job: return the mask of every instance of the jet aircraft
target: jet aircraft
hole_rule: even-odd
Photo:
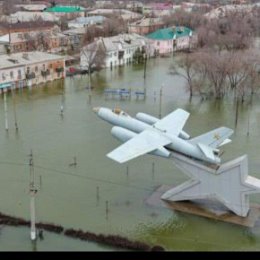
[[[169,158],[172,152],[176,152],[201,161],[202,162],[218,165],[221,163],[219,147],[230,142],[229,136],[233,135],[233,130],[226,127],[220,127],[197,137],[191,139],[189,135],[182,130],[190,114],[186,111],[182,109],[177,109],[163,118],[159,119],[150,115],[143,113],[137,113],[136,118],[130,116],[119,108],[112,109],[101,107],[97,107],[92,109],[99,117],[115,126],[111,130],[112,135],[124,143],[113,151],[107,154],[108,157],[120,163],[123,163],[147,153],[167,158]]]

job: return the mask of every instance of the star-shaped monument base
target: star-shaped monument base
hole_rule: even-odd
[[[260,192],[260,180],[254,177],[248,175],[248,162],[247,155],[244,155],[233,160],[225,163],[216,170],[201,164],[184,156],[174,153],[173,158],[175,165],[191,178],[191,179],[180,185],[174,188],[169,190],[162,195],[161,199],[169,201],[181,201],[185,200],[208,199],[217,200],[223,204],[229,209],[239,216],[246,217],[249,211],[249,194]]]

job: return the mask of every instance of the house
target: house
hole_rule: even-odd
[[[56,6],[46,8],[43,12],[45,13],[49,13],[53,14],[58,17],[65,17],[68,19],[72,19],[76,17],[84,17],[85,15],[86,9],[82,7],[78,6],[72,6],[54,5]]]
[[[48,7],[47,6],[46,4],[16,4],[18,5],[14,5],[18,8],[24,11],[37,12],[41,12]]]
[[[11,33],[1,36],[0,37],[0,45],[4,45],[6,49],[6,53],[12,53],[32,51],[37,50],[41,50],[53,52],[58,52],[66,49],[68,44],[68,37],[59,31],[58,27],[52,30],[48,31],[35,31],[23,32]]]
[[[138,19],[142,18],[142,15],[138,13],[123,9],[98,9],[91,11],[87,13],[89,15],[87,16],[100,15],[108,17],[112,17],[119,16],[125,21]]]
[[[75,19],[68,22],[68,27],[71,28],[81,28],[86,27],[90,25],[98,24],[99,25],[103,23],[106,18],[102,16],[92,16],[88,17],[79,17]]]
[[[17,53],[9,55],[0,55],[1,62],[0,65],[0,90],[5,91],[11,88],[19,88],[47,82],[47,81],[51,81],[65,77],[65,58],[62,56],[37,51],[33,52]]]
[[[157,29],[162,28],[164,24],[160,18],[144,18],[140,20],[132,23],[129,23],[128,26],[128,32],[130,33],[134,33],[142,35],[144,35],[157,30]]]
[[[68,37],[69,45],[67,49],[73,51],[78,51],[80,49],[82,40],[84,36],[86,33],[86,28],[84,27],[80,28],[75,28],[64,31],[62,33]]]
[[[101,8],[112,7],[113,6],[113,2],[108,0],[104,1],[99,0],[95,1],[95,7],[97,8]]]
[[[33,12],[19,11],[15,13],[6,18],[7,20],[7,22],[14,23],[25,22],[29,22],[39,20],[45,21],[56,22],[60,20],[58,17],[56,17],[53,13],[41,12]]]
[[[153,56],[154,52],[150,44],[148,39],[142,36],[135,34],[121,34],[116,36],[110,37],[101,37],[95,40],[95,42],[90,44],[95,44],[96,46],[100,46],[105,52],[106,55],[104,67],[108,67],[113,68],[111,67],[119,66],[133,62],[133,57],[137,50],[141,52],[146,53],[147,57]],[[88,61],[83,52],[81,52],[81,61],[80,63],[82,67],[86,67],[88,62]],[[84,47],[88,49],[88,46]]]
[[[171,53],[175,51],[181,50],[188,49],[191,47],[191,43],[194,43],[192,30],[186,27],[180,26],[176,27],[173,27],[161,29],[147,35],[146,36],[151,42],[157,54],[166,54]]]
[[[143,5],[143,9],[142,12],[143,14],[147,14],[148,15],[153,13],[156,14],[159,12],[164,11],[171,11],[173,8],[173,4],[169,3],[148,3],[150,4]]]
[[[23,33],[36,30],[41,31],[48,31],[52,30],[57,26],[55,23],[46,21],[30,21],[32,22],[27,22],[8,24],[9,23],[0,22],[0,35],[9,34],[7,33],[23,32]]]
[[[143,7],[143,3],[139,1],[128,1],[126,4],[126,8],[135,12],[137,12],[135,11],[141,12]]]

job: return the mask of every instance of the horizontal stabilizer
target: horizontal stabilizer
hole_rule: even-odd
[[[215,156],[213,152],[213,148],[212,150],[209,146],[199,143],[197,144],[198,146],[205,156],[207,158],[211,160],[215,160]]]
[[[199,143],[202,144],[203,144],[212,148],[216,148],[222,145],[229,143],[230,142],[226,141],[233,133],[234,132],[232,129],[225,127],[221,127],[211,131],[194,138],[189,141],[191,143],[195,145]]]
[[[231,142],[232,142],[232,140],[227,138],[227,139],[224,140],[219,146],[219,147],[227,144]]]

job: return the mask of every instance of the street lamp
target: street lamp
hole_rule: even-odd
[[[143,74],[145,80],[146,77],[146,66],[147,60],[147,56],[146,52],[143,53],[144,65],[144,76]]]

